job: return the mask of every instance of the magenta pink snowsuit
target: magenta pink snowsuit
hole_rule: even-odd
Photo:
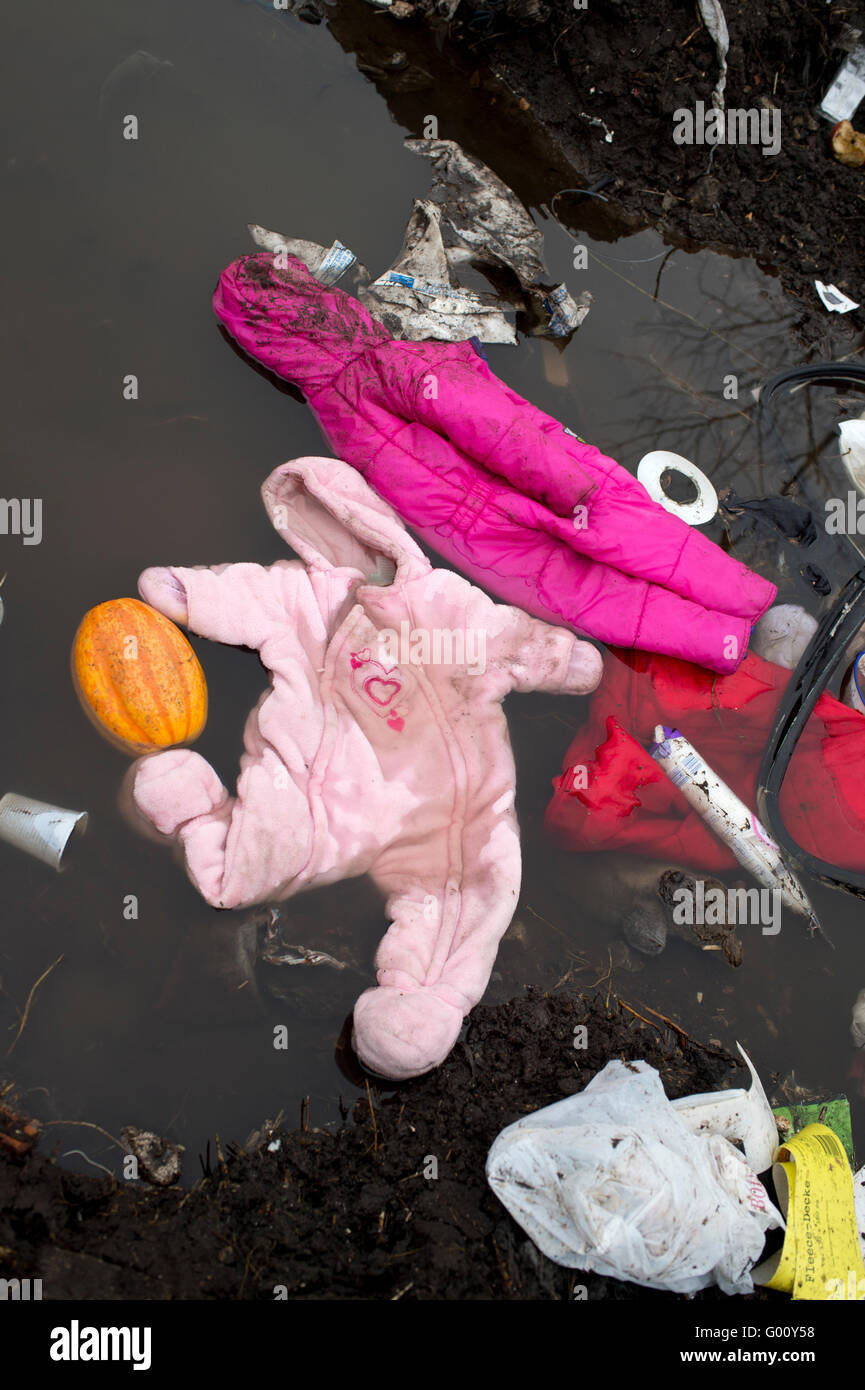
[[[501,383],[468,343],[396,342],[356,299],[334,287],[323,287],[295,257],[263,253],[241,257],[223,272],[213,299],[217,316],[250,357],[302,389],[335,453],[355,467],[432,549],[493,593],[539,617],[608,643],[675,655],[725,674],[736,669],[746,653],[752,625],[773,603],[776,587],[724,553],[718,546],[652,501],[635,477]]]

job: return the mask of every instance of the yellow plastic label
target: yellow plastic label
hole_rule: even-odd
[[[777,1195],[787,1226],[783,1249],[753,1271],[754,1281],[780,1291],[791,1292],[794,1300],[865,1300],[865,1273],[855,1215],[852,1172],[840,1140],[829,1127],[817,1123],[809,1125],[776,1150],[772,1173]]]

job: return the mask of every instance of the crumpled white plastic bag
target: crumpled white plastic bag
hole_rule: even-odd
[[[502,1131],[490,1148],[486,1168],[488,1182],[500,1200],[545,1255],[562,1265],[630,1281],[643,1286],[689,1294],[715,1283],[725,1292],[745,1294],[754,1290],[749,1271],[763,1251],[765,1229],[785,1224],[743,1156],[728,1140],[716,1135],[694,1135],[666,1098],[658,1072],[646,1063],[613,1060],[581,1092],[526,1117]]]

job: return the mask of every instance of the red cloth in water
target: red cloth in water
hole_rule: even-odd
[[[571,742],[546,815],[547,829],[561,846],[584,852],[617,849],[711,870],[731,869],[737,863],[648,753],[657,723],[680,729],[710,766],[752,810],[756,810],[756,781],[763,753],[790,672],[749,653],[736,673],[722,676],[675,658],[609,648],[604,676],[592,699],[589,718]],[[781,813],[789,834],[807,851],[842,868],[865,869],[865,717],[824,692],[819,699],[794,754],[780,796]]]

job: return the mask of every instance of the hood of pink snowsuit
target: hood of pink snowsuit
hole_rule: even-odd
[[[213,301],[217,316],[250,357],[301,388],[336,454],[355,467],[432,549],[501,598],[545,619],[612,644],[671,654],[725,673],[735,670],[745,655],[753,624],[773,602],[775,587],[724,553],[718,546],[652,501],[638,480],[593,446],[584,443],[497,379],[468,343],[394,342],[358,301],[338,289],[321,286],[297,259],[264,253],[240,258],[222,273]]]
[[[519,893],[520,867],[514,767],[501,700],[510,689],[589,692],[601,676],[597,650],[512,608],[498,605],[456,573],[434,569],[386,503],[350,467],[335,459],[305,458],[280,466],[263,485],[263,499],[275,528],[302,560],[145,570],[138,585],[145,600],[206,638],[256,648],[272,683],[248,720],[236,794],[231,796],[214,769],[191,749],[176,749],[141,760],[134,771],[133,802],[152,827],[182,845],[189,876],[210,904],[228,909],[281,900],[304,888],[369,873],[385,897],[389,926],[376,956],[378,985],[358,999],[354,1019],[357,1054],[375,1072],[398,1078],[416,1075],[440,1063],[457,1038],[464,1016],[482,996]]]

